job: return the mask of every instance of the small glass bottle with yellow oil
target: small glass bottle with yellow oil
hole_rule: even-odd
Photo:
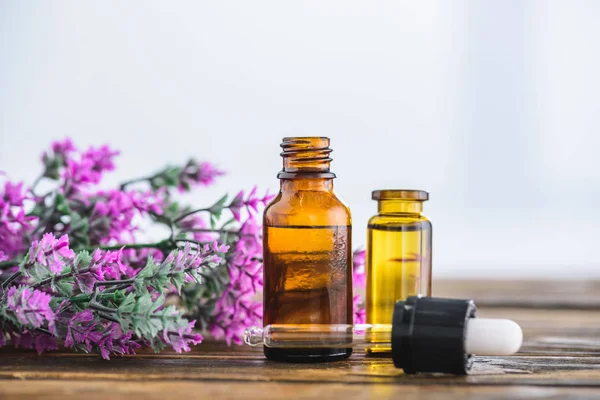
[[[395,303],[410,296],[418,295],[431,296],[432,225],[428,218],[422,214],[424,202],[428,200],[428,193],[420,190],[377,190],[372,192],[372,199],[378,201],[378,214],[369,219],[368,228],[366,266],[367,270],[366,315],[368,324],[391,324]],[[392,351],[388,344],[379,344],[375,343],[367,349],[367,353],[383,353]]]

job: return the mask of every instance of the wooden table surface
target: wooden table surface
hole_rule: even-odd
[[[511,357],[477,357],[472,373],[466,376],[405,375],[387,359],[375,359],[356,354],[346,361],[317,364],[286,364],[266,362],[260,350],[242,347],[227,347],[219,343],[204,342],[188,354],[160,353],[145,353],[106,361],[94,355],[54,352],[38,356],[34,353],[6,348],[0,349],[0,399],[94,399],[101,398],[124,399],[204,398],[221,399],[329,398],[354,399],[404,399],[557,398],[600,399],[600,282],[478,281],[440,281],[434,287],[436,296],[474,298],[478,307],[478,317],[509,317],[520,323],[525,335],[525,342],[520,353]]]

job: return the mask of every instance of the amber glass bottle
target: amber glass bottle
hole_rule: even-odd
[[[395,303],[408,297],[420,294],[426,296],[431,296],[432,224],[422,213],[424,201],[428,200],[428,192],[416,190],[377,190],[372,193],[372,198],[378,201],[378,214],[370,219],[368,225],[367,250],[367,264],[366,316],[368,324],[391,324]],[[368,353],[390,352],[389,345],[375,345],[368,349]]]
[[[351,218],[349,209],[338,199],[333,190],[333,179],[335,175],[330,170],[330,156],[329,139],[322,137],[293,137],[282,139],[283,170],[278,174],[281,190],[264,212],[264,292],[264,325],[275,324],[351,324],[353,319],[352,308],[352,273]],[[345,358],[351,354],[351,349],[338,348],[324,349],[279,349],[264,347],[264,353],[269,360],[300,362],[327,361]]]

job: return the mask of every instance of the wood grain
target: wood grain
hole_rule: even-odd
[[[514,398],[600,398],[600,310],[589,306],[600,287],[595,283],[569,283],[569,288],[544,282],[512,283],[480,282],[472,287],[472,282],[445,282],[439,291],[450,297],[474,297],[478,305],[478,316],[512,318],[524,329],[525,341],[521,353],[512,357],[477,357],[472,373],[464,377],[433,375],[407,376],[394,367],[387,358],[370,358],[358,353],[345,361],[317,364],[286,364],[269,362],[264,359],[260,350],[244,347],[228,347],[221,343],[205,342],[187,354],[143,352],[137,355],[105,361],[96,356],[62,351],[38,355],[30,351],[17,350],[7,347],[0,349],[0,399],[51,398],[69,399],[124,398],[130,399],[179,398],[271,399],[280,398],[414,398],[451,399]],[[566,307],[552,307],[558,298],[550,293],[558,287],[567,292],[578,289],[580,304],[574,300]],[[498,291],[514,290],[516,294],[502,305]],[[518,304],[529,295],[535,305],[525,307]],[[517,295],[526,287],[529,294]],[[463,296],[471,291],[474,296]]]

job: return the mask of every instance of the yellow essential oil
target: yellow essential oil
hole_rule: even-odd
[[[409,296],[420,295],[431,296],[431,270],[432,226],[430,221],[422,214],[424,201],[428,201],[428,193],[420,190],[377,190],[372,193],[372,199],[378,201],[378,214],[369,219],[368,228],[366,264],[367,272],[366,307],[367,324],[391,324],[395,303],[400,300],[404,300]],[[390,344],[380,345],[375,344],[366,351],[371,354],[391,352]]]

